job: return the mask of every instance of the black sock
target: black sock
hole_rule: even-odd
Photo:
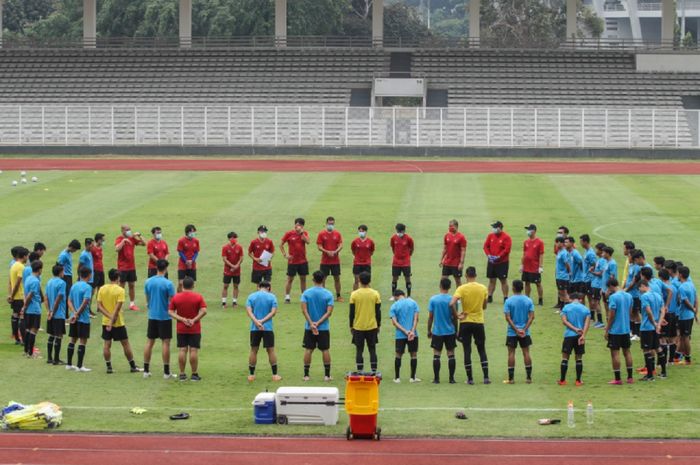
[[[254,375],[255,373],[256,366],[254,365],[249,365],[249,373],[250,375]],[[149,364],[145,364],[146,367]]]
[[[440,355],[434,355],[433,360],[433,362],[434,380],[439,381],[439,377],[441,365]]]
[[[28,354],[31,355],[33,354],[36,338],[36,334],[29,332],[28,333],[29,345],[29,349]]]
[[[369,347],[368,347],[370,358],[370,362],[371,370],[376,373],[378,365],[378,360],[376,350],[376,346],[371,346]]]
[[[13,315],[11,318],[11,322],[12,334],[15,340],[18,341],[20,340],[19,327],[19,318]]]
[[[396,379],[400,378],[401,358],[396,357],[395,360],[394,366],[395,370],[395,379]]]
[[[67,347],[67,363],[69,366],[72,365],[73,357],[75,349],[75,344],[71,342],[70,342]]]
[[[633,377],[633,368],[631,367],[627,367],[627,375],[628,379]]]
[[[130,368],[134,369],[136,368],[136,364],[134,360],[132,359],[133,360],[129,360],[128,362],[130,366]]]
[[[85,345],[79,343],[78,348],[78,368],[84,367],[83,366],[84,359],[85,353]]]
[[[363,371],[364,367],[363,348],[359,347],[356,346],[356,366],[358,371]]]
[[[417,358],[413,358],[410,360],[411,378],[414,379],[416,378],[417,364]]]
[[[668,346],[664,346],[664,350],[658,354],[658,364],[660,365],[661,369],[661,373],[662,375],[666,375],[667,355],[666,348],[667,350]]]
[[[515,368],[513,367],[508,367],[508,377],[509,381],[513,381],[514,377],[514,372]]]
[[[576,380],[580,382],[581,380],[583,369],[583,361],[581,360],[577,360],[576,363]]]
[[[677,344],[670,344],[669,347],[669,356],[668,360],[672,362],[675,361],[676,355]]]
[[[53,353],[54,339],[55,339],[53,335],[49,335],[47,342],[47,361],[51,362],[53,359]]]
[[[452,356],[448,356],[448,361],[449,379],[450,381],[454,381],[454,377],[456,368],[456,361],[454,355],[450,355]]]
[[[568,360],[563,359],[561,360],[560,371],[560,381],[562,382],[566,380],[566,377],[568,369]]]
[[[645,356],[645,365],[647,369],[647,377],[653,377],[653,375],[655,367],[655,358],[653,354],[651,353],[645,353],[644,358]]]
[[[471,363],[466,365],[465,366],[466,373],[468,380],[473,380],[473,371]]]
[[[54,361],[56,361],[60,360],[60,355],[62,342],[62,338],[56,337],[54,339]]]
[[[641,324],[636,322],[633,322],[632,325],[632,334],[638,336],[640,335],[640,328]]]
[[[684,358],[685,358],[685,362],[687,363],[691,363],[691,355],[687,354],[686,354]]]
[[[326,377],[330,377],[331,375],[331,365],[330,363],[328,364],[324,364],[324,373]]]
[[[271,364],[271,368],[273,376],[276,375],[277,375],[278,367],[276,363],[275,364]]]
[[[23,340],[24,352],[29,355],[31,355],[31,353],[29,351],[29,343],[30,345],[29,338],[29,333],[25,331],[23,334]]]
[[[602,312],[598,312],[596,315],[597,317],[597,321],[602,324],[603,322],[602,316]]]
[[[164,364],[164,369],[163,367],[164,373],[164,375],[170,375],[170,365],[168,364]]]
[[[304,371],[304,375],[305,377],[309,377],[309,375],[310,365],[305,364],[303,367]]]
[[[150,363],[148,363],[144,362],[144,372],[146,373],[150,373]]]
[[[392,296],[394,295],[394,291],[396,291],[398,284],[397,282],[392,282],[391,287]]]
[[[111,361],[105,361],[107,370],[112,370],[112,365]]]
[[[488,361],[482,361],[481,364],[483,374],[484,378],[485,379],[489,378],[489,372],[488,365]]]
[[[412,287],[412,283],[410,282],[406,282],[407,294],[408,297],[412,296],[411,295]]]
[[[621,374],[620,370],[614,370],[614,377],[616,381],[620,381],[621,379]]]
[[[532,367],[530,364],[529,366],[525,366],[526,374],[526,378],[529,380],[531,380],[532,376]]]

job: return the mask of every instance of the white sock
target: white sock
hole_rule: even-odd
[[[291,298],[289,294],[287,294],[286,296],[285,294],[285,299],[290,300],[291,300]]]
[[[233,304],[234,303],[237,303],[237,299],[233,298],[235,299],[232,299]]]
[[[225,304],[227,302],[227,298],[226,297],[222,297],[221,301]]]
[[[130,301],[130,306],[135,306],[135,302],[134,301]]]

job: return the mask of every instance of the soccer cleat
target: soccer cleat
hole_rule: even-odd
[[[606,384],[613,385],[623,385],[622,380],[616,380],[614,379],[610,381]]]
[[[491,382],[489,378],[485,378],[483,382],[484,385],[488,385],[492,383]]]
[[[416,377],[417,378],[411,378],[409,379],[409,383],[418,383],[422,381],[421,379]]]
[[[394,383],[398,384],[402,383],[401,382],[400,378],[394,378],[393,381]]]
[[[310,381],[310,377],[308,376],[303,376],[303,378],[302,378],[304,382],[306,382]]]
[[[474,385],[475,384],[473,379],[469,379],[465,381],[465,384],[472,385]]]
[[[508,379],[503,381],[503,384],[511,384],[509,385],[515,384],[515,383],[513,379]]]
[[[77,370],[77,367],[75,367],[71,365],[66,365],[65,368],[66,370],[71,371]]]
[[[129,310],[134,311],[138,311],[140,310],[138,306],[136,304],[132,304],[129,306]]]
[[[150,378],[153,375],[149,372],[144,372],[143,374],[143,378],[146,379]]]
[[[647,373],[647,369],[646,367],[636,368],[637,373],[643,374],[646,375]]]
[[[114,373],[113,368],[110,367],[106,369],[106,374],[112,374]]]
[[[341,303],[345,302],[344,298],[342,296],[338,296],[336,299],[336,302]]]
[[[531,378],[527,378],[525,382],[527,383],[525,384],[532,384],[532,380]]]
[[[201,377],[197,374],[192,374],[190,378],[190,381],[197,382],[201,381]]]
[[[434,379],[432,382],[432,384],[440,384],[440,380],[438,379]]]
[[[630,377],[631,378],[627,378],[627,384],[632,384],[634,383],[634,379]]]
[[[649,381],[653,381],[656,379],[652,376],[644,376],[640,378],[639,377],[639,381],[645,382]]]
[[[180,375],[179,373],[179,381],[187,381],[187,375],[185,373],[181,373]]]
[[[575,386],[578,387],[580,387],[584,385],[584,383],[582,381],[578,380],[575,382]]]
[[[63,365],[67,364],[63,361],[59,359],[57,359],[53,360],[53,362],[54,367],[55,366]]]
[[[667,379],[667,374],[665,373],[661,373],[658,377],[661,379]]]
[[[274,382],[278,382],[282,380],[282,377],[280,375],[274,374],[276,375],[272,375],[272,381]]]
[[[324,376],[324,380],[325,382],[329,382],[333,380],[332,376]]]
[[[640,340],[639,336],[635,335],[633,335],[630,337],[630,341],[638,341]]]
[[[232,302],[232,307],[236,307],[238,304],[237,305],[237,300],[234,299]]]
[[[557,383],[560,386],[566,386],[568,384],[566,380],[558,380]]]
[[[290,296],[285,296],[284,302],[285,304],[289,304],[291,303],[291,299]]]
[[[493,302],[493,298],[492,295],[489,295],[487,301],[488,303],[492,303]]]
[[[77,371],[85,373],[90,372],[93,370],[89,368],[88,368],[84,366],[79,368],[78,367]]]
[[[130,368],[130,372],[133,373],[138,373],[143,372],[143,368],[136,366],[137,367]]]
[[[221,302],[221,306],[224,310],[227,306],[226,302]]]
[[[175,379],[179,377],[177,375],[173,373],[168,373],[170,374],[164,374],[163,377],[164,380]]]
[[[46,363],[49,364],[53,364],[53,360],[51,359],[47,359]]]
[[[256,378],[255,375],[248,375],[247,380],[248,382],[252,382],[255,381]]]
[[[449,381],[449,384],[456,384],[456,380],[453,378],[452,377]]]

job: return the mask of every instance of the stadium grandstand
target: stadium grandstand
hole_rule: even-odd
[[[567,0],[566,41],[554,48],[496,48],[480,39],[480,0],[468,1],[469,39],[457,40],[404,41],[384,36],[383,0],[372,2],[372,37],[308,37],[287,35],[287,1],[275,1],[275,36],[220,39],[192,37],[192,0],[179,0],[179,40],[98,38],[96,31],[96,0],[84,0],[83,42],[38,45],[5,41],[0,53],[0,145],[114,145],[403,146],[462,147],[471,146],[604,148],[608,147],[691,148],[700,146],[700,60],[696,50],[675,47],[673,0],[662,0],[661,39],[652,42],[584,39],[576,37],[576,0]]]

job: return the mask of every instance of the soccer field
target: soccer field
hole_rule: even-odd
[[[262,435],[289,434],[343,435],[347,421],[344,412],[337,427],[263,426],[253,425],[251,401],[258,392],[274,389],[265,355],[258,358],[258,381],[247,384],[248,322],[243,307],[220,309],[222,267],[220,253],[229,231],[236,231],[245,248],[261,224],[267,225],[276,247],[297,216],[302,216],[313,239],[332,214],[346,244],[342,257],[344,298],[348,298],[352,282],[350,244],[362,222],[378,245],[373,262],[373,285],[382,295],[384,316],[378,352],[382,382],[379,421],[385,434],[435,436],[621,437],[699,438],[697,385],[700,380],[697,366],[671,366],[668,380],[608,387],[612,372],[602,330],[591,329],[584,361],[584,387],[557,386],[563,325],[550,306],[556,302],[552,242],[557,227],[565,223],[576,237],[583,233],[614,246],[618,263],[622,262],[622,240],[633,240],[649,259],[658,254],[682,261],[694,271],[700,266],[700,253],[695,245],[700,231],[700,176],[668,176],[331,173],[278,173],[272,160],[269,172],[231,173],[227,172],[87,171],[28,172],[40,182],[11,187],[18,174],[9,171],[0,175],[0,247],[9,262],[9,247],[42,241],[49,247],[43,263],[51,265],[70,240],[106,233],[105,269],[117,264],[112,244],[123,222],[147,236],[152,226],[160,225],[173,252],[186,223],[195,223],[202,246],[197,289],[210,305],[204,322],[200,365],[201,383],[166,381],[160,377],[159,344],[154,351],[151,380],[131,373],[118,347],[113,348],[114,375],[105,375],[98,320],[93,320],[92,336],[87,347],[86,363],[93,373],[76,373],[23,358],[9,337],[9,310],[7,304],[0,343],[0,401],[36,402],[48,399],[64,407],[63,430],[86,431],[240,433]],[[505,326],[500,289],[486,312],[487,348],[493,385],[480,385],[481,373],[475,364],[476,386],[465,386],[461,347],[457,351],[457,385],[445,384],[447,365],[443,356],[443,384],[432,386],[432,354],[426,334],[427,301],[437,290],[442,237],[453,217],[469,240],[466,263],[476,266],[482,283],[486,260],[481,246],[493,220],[501,220],[514,239],[510,278],[516,278],[527,223],[536,223],[545,245],[545,307],[536,307],[536,318],[532,331],[533,385],[526,385],[522,359],[518,351],[515,386],[500,384],[506,376]],[[421,308],[418,384],[408,384],[408,360],[404,357],[402,385],[393,384],[394,332],[388,317],[391,274],[389,240],[396,222],[404,222],[417,243],[413,261],[414,297]],[[275,326],[280,372],[285,386],[301,386],[303,318],[298,304],[299,290],[296,281],[290,306],[281,303]],[[344,391],[343,373],[354,368],[354,349],[350,343],[347,304],[337,304],[331,323],[334,384]],[[146,275],[146,248],[136,249],[139,278],[137,302],[143,310],[125,315],[137,362],[141,365],[146,325],[143,285]],[[286,264],[278,252],[273,261],[273,291],[282,303]],[[320,354],[314,354],[310,385],[324,385]],[[254,289],[249,279],[251,261],[245,257],[240,302]],[[573,400],[577,409],[576,428],[566,428],[566,401]],[[591,399],[595,408],[595,425],[585,424],[585,405]],[[564,425],[538,427],[538,417],[563,418]],[[312,269],[318,267],[319,255],[313,243],[307,251]],[[172,422],[167,417],[184,410],[192,414],[189,421]],[[632,347],[636,367],[644,364],[638,342]],[[465,410],[469,420],[460,422],[453,417],[456,410]],[[149,411],[138,417],[128,412],[136,405]],[[37,346],[46,353],[46,334],[37,337]],[[50,278],[50,267],[44,267],[43,284]],[[573,380],[573,362],[568,375]]]

